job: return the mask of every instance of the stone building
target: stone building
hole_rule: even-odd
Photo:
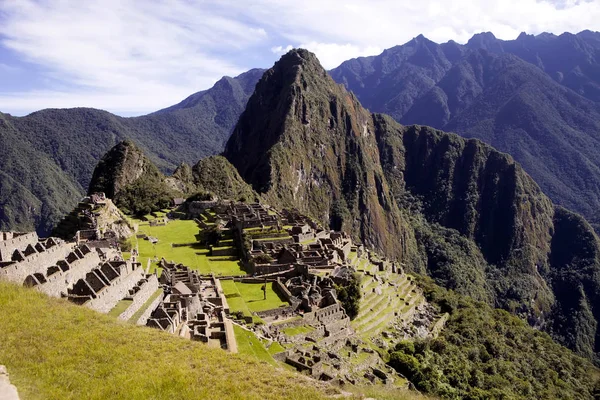
[[[163,259],[159,264],[163,269],[160,279],[166,294],[163,299],[148,319],[146,325],[152,327],[193,340],[202,341],[214,347],[218,347],[237,353],[237,348],[231,320],[227,318],[229,307],[219,280],[213,277],[202,277],[196,272],[181,264],[170,263]]]
[[[30,287],[54,297],[64,297],[77,304],[83,305],[106,314],[120,301],[139,292],[136,297],[137,303],[144,303],[152,293],[148,290],[141,290],[147,281],[157,281],[157,278],[146,274],[139,263],[123,260],[120,253],[114,248],[95,247],[92,242],[78,245],[73,242],[66,242],[57,238],[39,239],[36,233],[0,232],[0,279]],[[94,201],[101,202],[102,198],[98,196]]]

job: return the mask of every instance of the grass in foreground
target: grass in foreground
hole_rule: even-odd
[[[276,367],[277,363],[273,358],[270,353],[265,347],[261,341],[257,338],[255,334],[244,329],[237,325],[234,325],[234,330],[236,341],[238,345],[238,353],[248,355],[270,364]]]
[[[244,398],[267,399],[313,399],[326,398],[325,390],[333,391],[296,375],[280,370],[242,355],[234,355],[149,328],[134,326],[59,299],[51,299],[33,290],[0,282],[0,338],[0,362],[7,367],[22,399],[169,399],[178,398],[201,399],[239,399]]]

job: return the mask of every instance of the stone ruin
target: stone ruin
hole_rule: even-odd
[[[348,338],[338,342],[337,346],[324,346],[320,343],[316,343],[310,346],[297,346],[277,355],[276,358],[294,367],[298,371],[318,380],[332,382],[342,386],[348,383],[353,384],[373,384],[378,383],[393,384],[399,375],[390,367],[383,362],[378,354],[356,338]],[[355,362],[360,356],[361,362]]]
[[[158,288],[158,280],[156,274],[146,274],[141,265],[133,260],[124,261],[120,252],[113,248],[96,247],[90,242],[83,244],[67,242],[57,238],[39,239],[36,233],[0,232],[0,279],[30,287],[54,297],[62,297],[100,312],[106,313],[116,306],[118,302],[124,299],[132,299],[132,305],[125,311],[132,316]]]
[[[195,221],[202,227],[209,227],[203,221],[221,224],[221,229],[230,229],[239,247],[246,237],[251,237],[250,248],[243,248],[246,270],[251,273],[241,281],[271,282],[278,294],[289,302],[289,306],[256,313],[266,324],[251,327],[263,338],[280,342],[287,347],[276,358],[317,379],[354,383],[358,381],[392,383],[395,376],[375,354],[364,356],[369,350],[368,346],[358,345],[347,314],[338,300],[334,284],[348,284],[357,270],[348,262],[351,250],[361,255],[367,254],[369,259],[379,270],[402,274],[403,268],[396,263],[378,257],[362,247],[353,245],[351,238],[344,233],[325,230],[308,218],[294,211],[277,212],[264,205],[212,201],[195,205],[204,219]],[[86,229],[76,233],[77,242],[66,242],[58,238],[39,239],[35,233],[0,233],[0,278],[26,285],[56,297],[63,297],[101,312],[108,312],[124,299],[131,304],[117,317],[129,321],[135,313],[139,314],[134,322],[235,352],[237,348],[229,307],[219,280],[211,276],[202,276],[183,265],[161,260],[162,276],[146,273],[133,255],[131,260],[125,261],[116,247]],[[81,208],[102,207],[102,198],[90,197]],[[359,353],[365,358],[358,367],[348,362]],[[160,287],[163,292],[147,304]],[[284,331],[301,333],[288,335]]]
[[[68,240],[73,240],[79,243],[83,240],[96,240],[100,238],[100,234],[96,220],[96,216],[106,205],[107,200],[104,193],[96,193],[83,198],[73,210],[61,220],[54,230],[52,235]]]
[[[165,295],[147,320],[146,325],[152,327],[193,340],[202,341],[214,347],[219,347],[234,352],[238,352],[231,320],[226,316],[229,312],[228,304],[218,279],[211,277],[202,277],[196,272],[180,264],[170,263],[162,259],[159,264],[163,269],[160,279]]]
[[[339,265],[344,265],[352,248],[352,241],[346,234],[335,232],[308,230],[308,234],[313,238],[311,243],[303,244],[298,240],[297,235],[292,237],[295,242],[272,240],[274,241],[252,240],[252,247],[248,255],[250,270],[257,275],[267,274],[291,269],[295,265],[304,265],[313,270],[333,270]],[[296,227],[292,227],[289,232],[293,232]],[[267,262],[264,260],[272,260]]]

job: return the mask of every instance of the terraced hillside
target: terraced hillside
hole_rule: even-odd
[[[445,320],[444,316],[434,316],[436,321],[431,321],[430,326],[426,327],[420,331],[411,328],[406,332],[402,332],[404,327],[411,326],[417,313],[426,310],[428,304],[425,299],[413,276],[403,273],[395,273],[387,269],[382,271],[370,261],[367,254],[358,257],[356,252],[352,252],[350,256],[351,264],[361,276],[361,290],[362,294],[359,313],[352,323],[353,328],[358,336],[366,342],[386,347],[395,341],[407,337],[432,335],[432,330],[438,331]]]

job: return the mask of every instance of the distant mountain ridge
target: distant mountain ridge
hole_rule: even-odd
[[[600,240],[588,223],[581,217],[553,204],[529,175],[510,157],[477,140],[469,140],[424,126],[402,126],[387,115],[372,114],[363,108],[354,95],[332,80],[312,53],[298,48],[287,53],[261,79],[225,148],[224,155],[237,169],[242,177],[270,204],[299,209],[332,228],[351,232],[356,239],[403,263],[407,269],[432,276],[447,287],[526,317],[532,325],[543,327],[562,343],[598,362],[600,307]]]
[[[536,36],[523,34],[513,41],[498,40],[490,33],[477,34],[465,45],[450,42],[437,44],[420,35],[404,45],[393,47],[376,56],[348,60],[330,72],[333,78],[355,93],[363,105],[372,111],[387,113],[403,124],[421,124],[457,133],[464,137],[480,139],[513,156],[556,203],[581,213],[599,229],[600,219],[596,212],[600,205],[600,99],[600,33],[585,31],[575,35],[567,33],[559,36],[544,34]]]
[[[600,33],[584,31],[576,35],[566,33],[562,35],[543,34],[535,36],[523,34],[513,41],[499,40],[490,33],[477,34],[464,46],[453,41],[437,45],[420,35],[407,43],[386,50],[380,55],[349,60],[330,72],[334,79],[348,87],[369,110],[387,113],[402,123],[427,125],[469,137],[478,138],[515,157],[555,202],[581,213],[599,230],[600,220],[595,211],[600,205],[600,165],[597,134],[600,109],[596,94],[600,79],[598,56]],[[171,171],[182,162],[195,163],[199,158],[218,153],[223,147],[263,70],[256,69],[234,78],[224,77],[211,89],[193,94],[178,104],[143,117],[121,118],[102,111],[88,109],[44,110],[19,119],[5,115],[0,117],[0,139],[6,147],[17,146],[9,138],[14,134],[34,149],[17,151],[28,155],[32,168],[23,165],[23,160],[0,160],[0,172],[5,177],[0,182],[18,181],[19,185],[5,183],[0,189],[0,202],[5,208],[0,214],[0,226],[4,229],[31,229],[34,225],[43,233],[76,201],[70,198],[83,194],[91,176],[93,166],[110,147],[127,138],[134,140],[163,171]],[[60,180],[70,195],[61,198],[56,192],[43,190]],[[43,133],[49,137],[49,142],[40,137]]]
[[[247,100],[263,70],[255,69],[234,78],[225,77],[218,81],[213,88],[192,95],[179,104],[146,116],[125,118],[100,110],[85,108],[63,109],[48,109],[36,112],[24,117],[15,117],[0,113],[0,146],[3,150],[3,156],[0,160],[0,230],[31,230],[36,228],[41,235],[49,233],[53,227],[77,202],[85,193],[91,178],[94,167],[106,151],[121,141],[127,139],[134,140],[155,164],[163,171],[172,171],[183,162],[194,163],[203,157],[219,153],[223,148],[238,117],[245,107]]]

